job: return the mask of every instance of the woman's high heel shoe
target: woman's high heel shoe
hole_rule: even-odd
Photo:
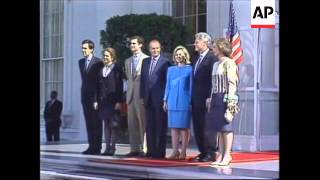
[[[222,158],[222,153],[217,152],[216,155],[216,160],[213,162],[209,164],[211,165],[217,165],[221,162]]]
[[[186,158],[186,152],[181,152],[179,156],[179,160],[185,160]]]
[[[232,156],[231,155],[227,155],[226,154],[227,158],[223,158],[223,160],[219,163],[217,164],[220,166],[227,166],[231,163],[232,159]]]
[[[172,152],[172,154],[168,157],[166,158],[169,159],[174,160],[175,159],[179,159],[180,153],[179,151],[176,151]]]

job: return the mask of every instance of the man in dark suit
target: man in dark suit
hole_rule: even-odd
[[[166,81],[166,77],[167,71],[169,64],[169,60],[165,57],[160,54],[161,50],[161,43],[157,40],[151,40],[149,44],[149,49],[151,56],[143,61],[141,73],[140,95],[146,108],[146,130],[147,152],[146,156],[156,158],[165,158],[166,146],[167,120],[167,116],[163,109],[163,98],[165,89]]]
[[[60,118],[63,106],[61,101],[57,100],[57,91],[52,91],[51,94],[51,100],[47,101],[45,105],[44,114],[47,141],[49,142],[52,141],[52,137],[53,139],[53,141],[59,141],[60,139],[60,134],[59,130],[61,125],[61,120]]]
[[[195,138],[200,154],[194,159],[202,162],[213,161],[215,153],[216,147],[215,135],[210,132],[208,136],[209,127],[205,128],[206,100],[210,95],[211,86],[212,68],[214,63],[218,61],[217,57],[210,51],[209,46],[211,42],[211,37],[207,33],[202,32],[195,34],[195,50],[200,54],[193,62],[193,75],[194,79],[192,95],[192,111],[194,134]]]
[[[82,43],[82,50],[84,58],[79,60],[79,67],[82,81],[81,92],[81,101],[83,108],[84,115],[86,123],[87,133],[89,145],[88,149],[81,153],[85,154],[101,154],[102,130],[102,120],[99,118],[97,110],[98,102],[98,74],[100,70],[103,66],[103,61],[93,55],[94,47],[94,43],[90,40],[83,40]]]

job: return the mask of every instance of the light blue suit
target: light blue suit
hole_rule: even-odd
[[[191,112],[190,105],[191,107],[192,87],[192,66],[188,65],[179,67],[177,66],[169,67],[168,69],[166,86],[164,98],[164,101],[167,101],[168,107],[168,127],[179,128],[190,128]]]

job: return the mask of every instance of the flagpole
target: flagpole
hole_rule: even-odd
[[[256,103],[254,111],[255,122],[255,128],[256,136],[255,134],[256,140],[256,146],[257,150],[261,150],[261,134],[260,123],[261,125],[260,118],[260,94],[260,89],[261,83],[260,85],[261,77],[261,63],[262,49],[261,44],[262,46],[261,39],[261,28],[258,28],[256,51],[256,64],[257,62],[256,71],[255,70],[256,74],[255,76],[256,78],[255,84],[255,88],[254,99]]]

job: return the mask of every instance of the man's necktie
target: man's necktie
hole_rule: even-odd
[[[201,57],[199,57],[195,66],[194,75],[195,75],[199,65],[201,63],[202,59],[202,55],[199,56]]]
[[[133,71],[135,71],[138,63],[138,59],[136,55],[134,55],[133,58]]]
[[[88,58],[86,61],[86,70],[88,70],[89,65],[90,61]]]
[[[151,63],[151,65],[149,71],[149,76],[151,76],[155,67],[156,63],[156,59],[154,58],[152,58]]]

